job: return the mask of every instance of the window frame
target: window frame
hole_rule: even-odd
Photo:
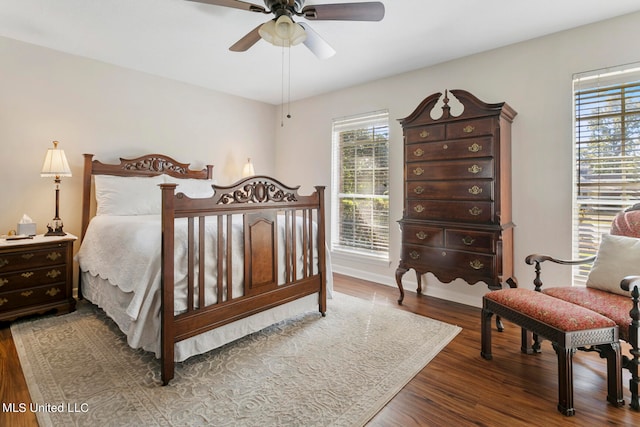
[[[389,194],[390,174],[389,159],[390,161],[389,114],[388,110],[381,110],[362,114],[332,119],[332,159],[331,226],[330,246],[332,253],[338,253],[348,258],[353,257],[371,260],[388,262],[390,258],[390,217]],[[340,137],[342,133],[365,129],[376,134],[369,140],[362,140],[356,145],[367,145],[375,151],[371,168],[360,169],[360,171],[368,171],[372,174],[371,182],[367,183],[372,190],[368,192],[343,192],[341,187],[343,170],[341,156]],[[379,203],[386,201],[386,212],[379,218],[373,218],[379,210],[370,209],[371,220],[369,233],[373,234],[373,229],[383,232],[383,238],[379,240],[372,238],[368,239],[370,248],[358,247],[357,242],[363,242],[367,239],[359,239],[354,230],[354,245],[343,244],[346,240],[341,235],[343,223],[341,215],[341,201],[356,198],[364,199],[368,198]],[[376,161],[378,154],[375,150],[378,145],[375,141],[375,135],[386,134],[386,139],[380,143],[386,148],[386,155],[383,159],[383,164],[386,163],[386,167],[380,167]],[[376,179],[376,172],[386,175],[386,181],[379,183]],[[354,162],[354,185],[358,185],[356,177],[358,169]],[[384,186],[386,194],[379,194],[380,185]],[[352,224],[354,229],[358,227],[357,219]],[[385,223],[380,223],[380,219]]]
[[[640,62],[577,74],[573,75],[573,156],[574,168],[572,233],[573,237],[572,252],[575,260],[595,255],[602,235],[610,231],[611,222],[617,213],[638,202],[640,191]],[[590,270],[591,264],[574,265],[572,276],[573,286],[581,286],[585,284]]]

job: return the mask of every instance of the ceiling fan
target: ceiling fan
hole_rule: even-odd
[[[246,51],[262,38],[277,46],[292,46],[299,43],[303,43],[320,59],[330,58],[336,51],[317,33],[306,23],[297,23],[292,20],[293,16],[302,17],[308,20],[376,21],[381,21],[386,11],[382,2],[343,3],[310,5],[305,6],[305,0],[263,0],[266,7],[238,0],[186,0],[195,2],[238,9],[267,14],[274,14],[275,18],[256,27],[230,47],[230,51],[239,52]]]

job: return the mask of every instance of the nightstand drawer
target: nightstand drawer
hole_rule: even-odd
[[[0,293],[0,310],[9,310],[28,306],[41,305],[58,302],[67,299],[64,289],[65,285],[64,282],[55,285],[48,285],[39,287]]]
[[[51,283],[64,282],[67,276],[67,268],[65,264],[39,268],[34,268],[21,271],[0,274],[0,293],[30,287],[43,285]]]
[[[54,246],[46,249],[23,250],[18,252],[0,254],[0,273],[25,269],[35,266],[44,266],[65,263],[65,247],[59,246]]]

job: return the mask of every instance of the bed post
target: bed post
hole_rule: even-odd
[[[326,274],[326,252],[325,217],[324,194],[325,186],[315,186],[318,198],[318,246],[317,250],[319,259],[319,271],[321,283],[319,310],[322,316],[326,316],[326,306],[327,302],[326,287],[327,279]]]
[[[162,195],[162,221],[161,225],[162,231],[161,260],[161,376],[163,385],[167,385],[174,376],[174,346],[175,342],[174,311],[174,222],[175,218],[174,205],[174,195],[177,184],[160,184]]]
[[[84,163],[82,187],[82,201],[81,224],[81,229],[80,242],[82,242],[90,220],[91,198],[91,188],[92,164],[93,154],[83,154],[84,159]],[[83,300],[81,282],[82,272],[79,268],[77,294],[78,300]]]

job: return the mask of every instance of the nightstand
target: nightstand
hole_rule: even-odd
[[[74,311],[76,303],[72,293],[73,271],[73,244],[77,237],[70,234],[63,236],[50,236],[36,235],[32,239],[16,240],[10,240],[0,239],[0,321],[13,320],[24,315],[39,314],[55,310],[60,314]]]

